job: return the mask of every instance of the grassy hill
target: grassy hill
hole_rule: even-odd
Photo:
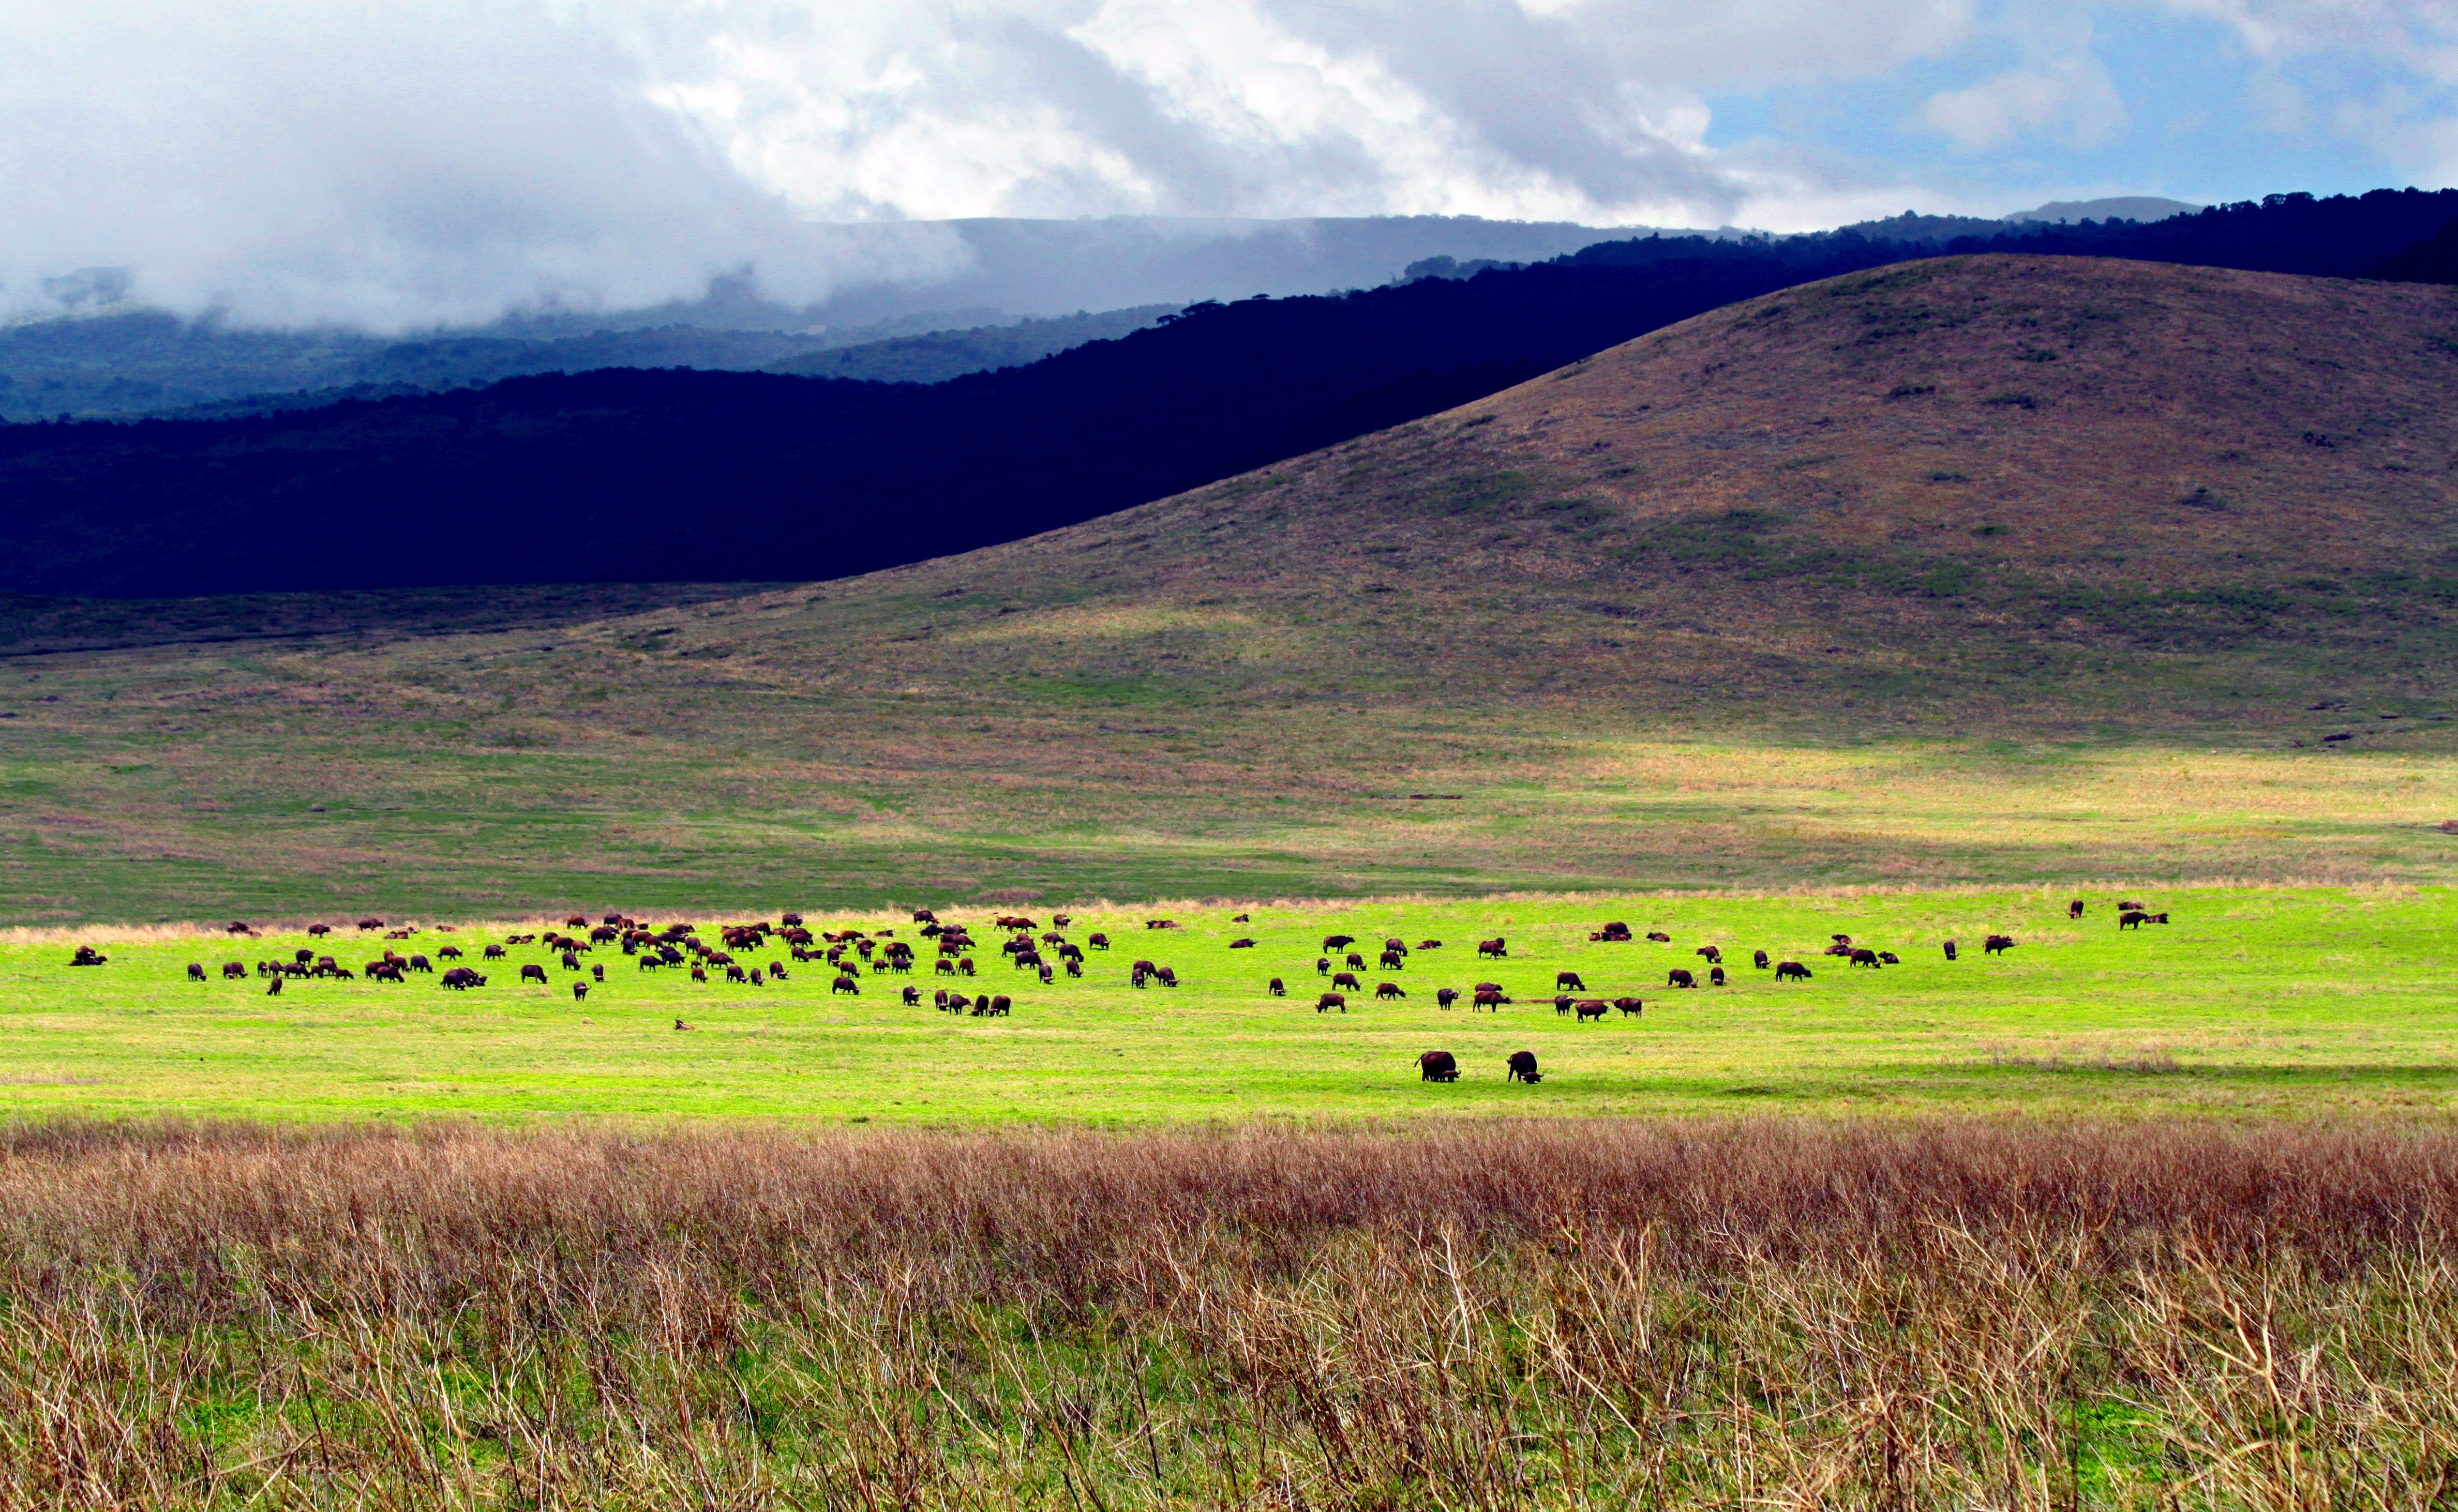
[[[2458,844],[2449,698],[2453,421],[2442,399],[2458,368],[2452,291],[2094,260],[1993,257],[1929,261],[1797,288],[1686,321],[1475,404],[1079,527],[884,573],[543,630],[157,649],[16,660],[0,683],[11,759],[0,820],[0,887],[28,920],[382,906],[439,910],[549,899],[633,907],[869,901],[2005,881],[2039,878],[2447,878]]]

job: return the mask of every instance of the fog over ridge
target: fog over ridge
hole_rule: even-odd
[[[936,221],[957,217],[1458,215],[1581,224],[1816,228],[1904,210],[1995,214],[2048,198],[2211,192],[2141,174],[2124,144],[2159,124],[2118,86],[2116,19],[2206,39],[2228,54],[2227,138],[2328,146],[2373,181],[2442,182],[2458,174],[2458,29],[2436,0],[2123,0],[2104,11],[2018,10],[1969,0],[1749,0],[1719,9],[1656,0],[242,0],[214,9],[164,0],[20,0],[0,10],[0,317],[92,308],[115,291],[155,307],[257,326],[344,324],[389,333],[480,322],[511,310],[625,310],[693,299],[746,272],[766,300],[799,308],[860,287],[954,280],[973,268],[966,241]],[[1827,99],[1866,132],[1848,142],[1814,113]],[[1754,99],[1807,115],[1747,120]]]

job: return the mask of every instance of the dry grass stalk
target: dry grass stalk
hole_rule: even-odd
[[[1464,1126],[1410,1134],[1255,1128],[1228,1133],[384,1130],[44,1124],[0,1139],[0,1506],[935,1507],[1723,1505],[1959,1507],[2435,1505],[2458,1462],[2458,1288],[2445,1256],[2458,1227],[2458,1132],[2381,1128],[1805,1124]]]

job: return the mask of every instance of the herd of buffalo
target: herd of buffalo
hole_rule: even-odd
[[[578,913],[565,918],[564,928],[519,934],[479,947],[480,962],[505,961],[511,945],[539,945],[558,960],[577,1002],[605,980],[605,963],[583,960],[602,948],[617,950],[642,972],[681,971],[702,984],[720,972],[726,981],[756,987],[811,964],[827,969],[832,995],[862,995],[864,976],[909,976],[919,968],[916,946],[887,928],[813,933],[800,915],[717,927],[712,946],[690,922],[655,927],[617,912],[594,922]],[[284,958],[224,962],[219,969],[223,980],[261,979],[277,996],[287,981],[360,979],[402,984],[415,975],[432,975],[448,990],[484,988],[490,979],[455,942],[406,954],[387,946],[355,972],[332,954],[302,947]],[[1062,912],[1045,928],[1033,919],[1003,914],[993,920],[1010,968],[1043,984],[1085,975],[1085,949],[1111,950],[1107,935],[1090,932],[1080,945],[1066,937],[1072,919]],[[939,987],[930,1000],[940,1011],[977,1017],[1010,1017],[1010,996],[961,988],[978,974],[975,941],[966,926],[917,908],[914,935],[930,949],[934,974],[955,979],[957,988]],[[1314,971],[1330,984],[1315,1000],[1316,1012],[1348,1011],[1350,993],[1364,993],[1364,952],[1356,936],[1336,933],[1323,937]],[[1645,1006],[1637,996],[1592,997],[1580,972],[1564,968],[1554,974],[1554,992],[1542,1000],[1577,1023],[1603,1022],[1612,1012],[1637,1018]],[[1669,967],[1665,986],[1676,990],[1723,987],[1729,983],[1722,947],[1709,942],[1692,950],[1700,965]],[[1837,932],[1819,954],[1854,967],[1880,970],[1902,963],[1899,956]],[[1436,1005],[1495,1011],[1515,1001],[1494,981],[1465,989],[1444,985],[1432,992]],[[1402,973],[1414,953],[1441,949],[1442,941],[1384,939],[1376,959],[1382,972]],[[1750,966],[1781,983],[1810,981],[1810,964],[1752,950]],[[1128,970],[1131,986],[1175,988],[1181,982],[1175,969],[1139,957]],[[1455,1056],[1436,1049],[1418,1058],[1422,1080],[1449,1083],[1460,1075]],[[2119,929],[2169,923],[2169,916],[2131,901],[2117,903]],[[370,917],[356,922],[359,932],[407,942],[425,930]],[[1534,1054],[1522,1049],[1507,1058],[1507,1079],[1531,1084],[1541,1079]],[[1589,934],[1590,942],[1629,942],[1638,939],[1625,922],[1610,922]],[[1507,938],[1478,941],[1479,962],[1510,959]],[[72,966],[100,966],[110,958],[91,944],[76,946]],[[1387,978],[1371,989],[1375,1001],[1406,999],[1406,989]],[[2016,946],[2011,936],[1991,933],[1983,940],[1983,953],[1994,956]],[[521,982],[547,984],[548,967],[532,962],[517,967]],[[923,988],[910,984],[898,987],[902,1004],[919,1005]],[[212,979],[204,963],[190,963],[186,977],[200,984]],[[234,938],[260,938],[246,922],[235,921],[226,929]],[[1275,998],[1288,995],[1286,981],[1275,976],[1265,990]],[[1151,919],[1146,930],[1177,930],[1175,920]],[[321,942],[335,926],[316,922],[305,932]],[[1960,958],[1957,940],[1941,942],[1947,962]],[[2068,904],[2070,919],[2085,917],[2085,900]],[[1642,938],[1669,945],[1672,936],[1654,930]],[[1228,949],[1256,948],[1256,940],[1239,937]]]

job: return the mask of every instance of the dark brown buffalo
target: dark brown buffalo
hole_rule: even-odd
[[[1344,994],[1337,992],[1324,992],[1319,996],[1316,1007],[1319,1014],[1336,1007],[1344,1014],[1346,1001]]]
[[[2079,919],[2084,915],[2086,908],[2085,900],[2075,899],[2069,903],[2069,912],[2070,918]]]
[[[1397,937],[1389,937],[1384,942],[1384,950],[1404,954],[1407,953],[1408,947],[1404,939]]]
[[[1805,964],[1796,961],[1786,961],[1778,963],[1775,969],[1775,979],[1780,982],[1787,980],[1807,981],[1812,979],[1813,973]]]
[[[1880,968],[1882,964],[1877,952],[1864,947],[1857,947],[1849,951],[1848,958],[1850,965]]]
[[[2119,929],[2137,928],[2152,917],[2146,912],[2138,909],[2131,909],[2119,914],[2118,924]]]
[[[1958,945],[1956,941],[1948,939],[1943,942],[1943,954],[1948,961],[1952,962],[1958,959]]]
[[[518,978],[524,983],[534,981],[543,985],[547,981],[547,975],[543,966],[532,963],[521,965]],[[385,963],[371,963],[367,968],[371,975]]]
[[[1111,943],[1106,934],[1095,932],[1088,936],[1087,944],[1092,947],[1105,950],[1111,948]]]
[[[1768,969],[1770,963],[1769,954],[1762,949],[1753,951],[1754,965],[1758,969]]]
[[[1227,949],[1255,948],[1257,942],[1251,938],[1242,938],[1229,942]]]
[[[1276,977],[1270,980],[1267,988],[1267,994],[1278,997],[1286,997],[1286,988],[1282,979]]]
[[[221,966],[221,974],[224,980],[243,979],[247,974],[247,968],[242,962],[228,962]]]
[[[1385,950],[1378,959],[1378,968],[1391,970],[1405,969],[1406,956],[1404,952]]]
[[[1322,947],[1325,951],[1339,950],[1355,942],[1355,937],[1343,934],[1335,934],[1324,937]]]
[[[1387,1001],[1393,999],[1405,999],[1407,995],[1396,983],[1386,982],[1379,983],[1374,995],[1378,1001]]]
[[[1457,1081],[1459,1073],[1455,1057],[1449,1051],[1430,1050],[1420,1055],[1421,1081],[1448,1083]]]
[[[1685,968],[1674,968],[1668,971],[1667,985],[1677,988],[1696,988],[1698,984],[1693,973]]]
[[[1613,1005],[1627,1017],[1637,1016],[1643,1012],[1643,1005],[1640,999],[1634,997],[1626,997],[1614,1000]]]
[[[1575,1001],[1571,995],[1562,994],[1554,997],[1552,1003],[1557,1016],[1568,1014],[1574,1005]]]
[[[1573,1004],[1575,1022],[1583,1023],[1591,1021],[1602,1022],[1610,1009],[1610,1005],[1603,1000],[1592,999],[1578,1001]]]
[[[1556,989],[1578,991],[1586,990],[1585,984],[1578,972],[1572,970],[1561,970],[1556,973]]]
[[[1439,1008],[1448,1010],[1454,1005],[1459,996],[1458,989],[1446,986],[1436,990],[1436,1000]]]
[[[186,970],[187,978],[192,981],[200,982],[205,982],[209,980],[208,975],[202,963],[193,963],[188,964]]]
[[[280,995],[282,991],[284,983],[282,977],[277,976],[270,981],[267,991],[267,995]]]
[[[1719,947],[1711,944],[1698,948],[1693,953],[1712,964],[1719,964],[1722,960]]]
[[[1351,970],[1362,970],[1364,964],[1364,956],[1360,953],[1352,951],[1344,954],[1344,963]]]
[[[861,990],[858,979],[849,975],[844,975],[833,979],[830,989],[831,995],[844,994],[860,995]]]
[[[1726,984],[1727,979],[1723,966],[1718,965],[1710,968],[1709,979],[1710,984],[1720,987]]]
[[[1669,934],[1661,932],[1650,932],[1646,937],[1650,942],[1670,943],[1672,938]]]
[[[1984,954],[1993,955],[2014,947],[2016,942],[2010,936],[1999,934],[1991,934],[1987,937],[1984,942]]]
[[[1439,940],[1429,939],[1421,941],[1415,948],[1421,951],[1425,950],[1442,948],[1443,942]]]
[[[1477,953],[1480,959],[1491,958],[1498,959],[1507,957],[1507,940],[1503,936],[1492,939],[1479,942],[1477,947]]]
[[[1342,971],[1333,975],[1331,979],[1333,986],[1352,990],[1363,990],[1361,982],[1352,972]]]
[[[1513,1053],[1508,1057],[1506,1081],[1533,1085],[1541,1080],[1536,1058],[1531,1051],[1524,1049]]]
[[[1475,992],[1471,1001],[1471,1009],[1480,1008],[1498,1011],[1498,1007],[1509,1000],[1498,990],[1480,988]]]
[[[907,985],[901,989],[901,1000],[906,1005],[918,1005],[921,1000],[920,990],[917,986]]]
[[[70,965],[78,967],[96,966],[107,963],[109,958],[94,946],[89,944],[76,946]]]
[[[589,984],[575,981],[572,984],[572,991],[575,1002],[584,1001],[590,989]]]

